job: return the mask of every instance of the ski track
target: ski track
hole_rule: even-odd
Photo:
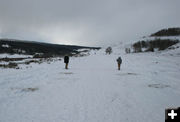
[[[90,56],[75,58],[70,58],[69,70],[65,70],[63,61],[57,61],[50,64],[42,63],[44,64],[33,64],[31,68],[25,68],[17,70],[15,69],[0,69],[0,122],[145,122],[164,122],[165,116],[165,108],[170,107],[176,107],[180,106],[180,88],[179,75],[180,69],[179,65],[180,57],[164,56],[160,54],[152,53],[126,54],[121,53],[123,63],[122,61],[121,71],[118,71],[116,62],[117,54],[107,55],[104,54],[103,50],[99,50],[96,55],[92,52]],[[33,92],[22,92],[23,88],[38,88],[38,90]]]

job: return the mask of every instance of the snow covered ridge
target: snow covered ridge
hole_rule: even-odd
[[[163,29],[155,33],[150,35],[151,36],[145,36],[141,39],[133,44],[129,45],[131,46],[126,47],[125,51],[126,53],[135,52],[133,53],[142,52],[154,52],[172,49],[179,48],[179,46],[173,46],[180,42],[180,28],[169,28],[167,29]]]
[[[169,46],[170,47],[180,42],[178,41],[180,40],[165,39],[155,38],[157,39],[152,40],[148,40],[144,41],[144,40],[134,43],[132,46],[135,53],[140,52],[149,52],[160,51],[168,49],[168,48],[170,49],[174,49],[173,48],[169,48]]]
[[[172,39],[164,38],[163,39],[159,38],[154,38],[152,39],[151,37],[151,39],[139,41],[129,46],[126,46],[125,51],[127,53],[131,53],[131,52],[135,53],[142,52],[153,52],[162,51],[166,50],[179,48],[179,46],[174,46],[177,45],[180,41],[180,40],[176,39]]]

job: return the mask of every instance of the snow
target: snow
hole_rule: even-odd
[[[156,37],[148,37],[144,38],[144,40],[148,40],[161,39],[167,39],[176,40],[180,40],[180,36],[162,36],[158,37],[154,36]]]
[[[10,58],[23,58],[34,57],[32,55],[28,55],[16,54],[11,55],[6,53],[2,53],[4,54],[0,54],[0,58],[7,58],[5,57]]]
[[[170,56],[168,55],[172,56],[176,56],[179,57],[180,55],[180,43],[178,43],[170,47],[164,51],[160,51],[162,55],[163,54],[165,56]],[[174,49],[169,49],[169,48],[173,48]]]
[[[11,47],[7,44],[3,44],[2,47],[7,48]]]
[[[180,53],[179,47],[173,52],[168,51],[155,53],[141,53],[125,54],[123,49],[112,47],[114,52],[110,55],[106,55],[104,49],[97,52],[95,51],[91,51],[89,56],[81,57],[70,57],[69,70],[65,70],[63,60],[53,62],[50,64],[45,63],[39,64],[31,64],[32,68],[12,69],[0,69],[0,122],[41,122],[111,122],[164,122],[165,116],[165,108],[172,107],[176,107],[180,106],[180,81],[179,83],[180,75],[179,76],[180,68],[180,56],[168,55],[171,53]],[[120,55],[122,59],[122,64],[120,72],[117,69],[117,65],[116,60]],[[30,88],[34,88],[35,90],[31,92]]]

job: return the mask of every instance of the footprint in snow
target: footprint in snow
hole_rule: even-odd
[[[10,89],[16,93],[21,92],[34,92],[40,89],[38,87],[34,87],[22,88],[17,87],[13,87]]]
[[[60,74],[69,75],[75,74],[72,72],[60,72]]]
[[[123,76],[126,75],[139,75],[135,73],[119,73],[121,74],[116,74],[119,75]]]
[[[155,88],[164,88],[171,87],[169,85],[161,84],[149,84],[148,87]]]

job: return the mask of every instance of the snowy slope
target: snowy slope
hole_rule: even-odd
[[[162,53],[148,53],[128,54],[124,54],[124,50],[118,49],[113,50],[114,54],[105,56],[104,49],[97,52],[92,51],[90,56],[74,58],[74,57],[70,58],[70,66],[69,70],[65,70],[63,61],[57,61],[50,64],[45,63],[41,64],[31,64],[32,68],[15,70],[17,69],[0,69],[0,122],[146,122],[164,122],[165,116],[165,108],[170,107],[176,107],[180,106],[180,60],[180,56],[175,56],[169,55],[169,51]],[[117,70],[116,58],[121,55],[123,61],[121,71]],[[175,50],[179,53],[180,50]]]

